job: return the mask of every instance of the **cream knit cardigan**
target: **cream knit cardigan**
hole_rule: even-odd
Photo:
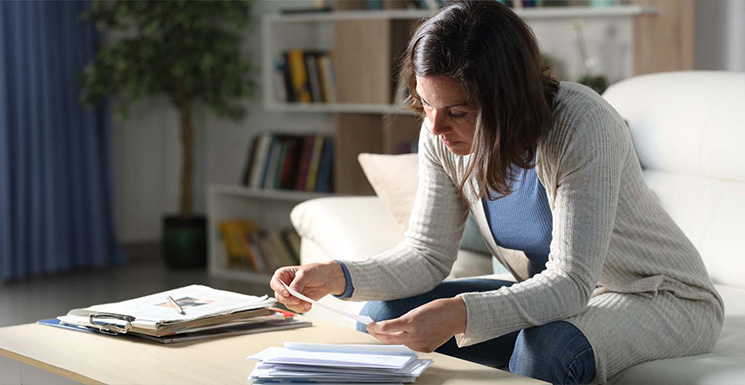
[[[578,84],[562,82],[557,97],[557,122],[548,135],[537,146],[536,173],[546,190],[553,216],[553,229],[548,262],[544,271],[528,279],[524,253],[498,247],[489,228],[480,199],[469,189],[470,202],[467,206],[460,199],[457,186],[463,176],[469,157],[454,155],[433,135],[423,128],[420,133],[419,176],[417,194],[404,240],[395,248],[376,256],[357,261],[345,261],[355,288],[351,300],[388,300],[414,296],[431,290],[447,276],[455,260],[469,210],[473,213],[489,248],[520,283],[494,291],[461,294],[467,309],[466,332],[455,336],[459,346],[468,346],[512,332],[558,320],[568,321],[580,329],[592,344],[596,363],[596,383],[602,383],[623,369],[644,361],[705,353],[710,350],[718,338],[723,320],[723,303],[715,290],[697,250],[663,209],[645,183],[628,129],[619,114],[596,93]]]

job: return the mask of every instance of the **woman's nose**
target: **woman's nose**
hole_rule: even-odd
[[[434,135],[439,135],[448,131],[449,129],[447,122],[443,113],[436,111],[438,110],[433,110],[430,116],[430,130]]]

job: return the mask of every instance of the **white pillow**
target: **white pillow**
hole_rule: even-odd
[[[417,154],[389,155],[361,153],[357,158],[367,178],[377,195],[388,209],[394,218],[402,234],[406,231],[416,193],[418,181],[418,159]]]

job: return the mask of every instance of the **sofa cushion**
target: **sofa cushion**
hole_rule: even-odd
[[[623,371],[609,380],[609,384],[644,384],[657,385],[678,384],[682,385],[691,384],[735,384],[742,383],[745,378],[745,325],[745,290],[716,284],[716,288],[722,296],[725,303],[726,316],[720,338],[710,353],[697,356],[660,360],[639,364]]]
[[[418,182],[418,158],[416,154],[389,155],[361,153],[358,157],[359,162],[367,178],[377,195],[383,202],[394,218],[402,234],[406,231],[413,206]],[[465,228],[461,244],[462,249],[484,254],[490,253],[472,215],[469,215]],[[500,271],[507,271],[500,264]]]
[[[388,209],[395,220],[402,235],[406,230],[416,194],[418,179],[418,159],[417,154],[389,155],[371,154],[363,153],[358,155],[358,160],[367,178],[377,195]]]
[[[306,201],[294,207],[290,216],[293,225],[303,241],[310,240],[314,242],[328,254],[328,259],[352,259],[374,255],[396,246],[403,238],[392,217],[381,200],[374,196],[363,197],[338,197],[322,198]],[[301,262],[306,263],[303,256],[301,251]]]
[[[745,85],[745,73],[700,71],[685,71],[653,74],[635,77],[614,84],[602,95],[628,123],[641,164],[645,169],[702,176],[712,178],[745,182],[745,157],[742,146],[745,141],[741,111],[745,111],[745,98],[741,96]]]

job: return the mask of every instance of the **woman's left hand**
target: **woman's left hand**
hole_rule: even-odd
[[[367,331],[376,338],[388,344],[402,344],[416,351],[431,352],[446,342],[456,334],[464,332],[466,327],[466,306],[461,297],[452,297],[433,301],[412,310],[397,319],[375,322],[367,325]]]

